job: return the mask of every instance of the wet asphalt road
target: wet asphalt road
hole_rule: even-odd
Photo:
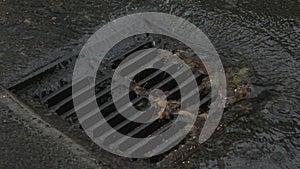
[[[42,131],[30,126],[20,119],[16,118],[14,112],[13,112],[0,102],[0,146],[0,168],[6,169],[11,168],[17,169],[34,168],[55,168],[82,169],[86,169],[90,168],[82,160],[67,149],[62,145],[60,145],[53,141],[53,138],[48,138],[50,137],[44,135]]]
[[[280,168],[300,168],[300,139],[299,135],[300,129],[300,90],[299,85],[300,79],[299,70],[300,48],[300,0],[272,1],[249,1],[231,0],[206,2],[202,1],[151,1],[143,3],[137,0],[125,1],[47,1],[5,1],[1,0],[0,8],[0,85],[8,86],[25,75],[54,59],[77,52],[88,36],[92,33],[101,25],[118,17],[131,13],[147,11],[158,11],[172,13],[188,19],[202,29],[213,42],[221,56],[223,61],[230,64],[250,67],[254,71],[253,84],[264,90],[250,103],[254,108],[254,112],[251,116],[241,118],[228,128],[225,134],[214,143],[209,145],[202,151],[194,155],[191,159],[195,165],[210,168],[223,168],[227,166],[240,166],[248,163],[257,165],[263,164],[264,168],[272,168],[276,166]],[[44,166],[48,168],[75,168],[79,166],[85,167],[76,157],[59,145],[53,143],[39,131],[33,128],[27,128],[2,103],[1,107],[0,124],[1,137],[0,168],[38,168]]]

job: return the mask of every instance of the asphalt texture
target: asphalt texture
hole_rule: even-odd
[[[35,127],[30,125],[25,121],[22,118],[16,117],[15,113],[8,108],[7,106],[0,102],[0,159],[0,169],[18,169],[49,168],[80,169],[86,169],[90,168],[86,163],[82,161],[79,157],[68,150],[63,144],[59,144],[54,141],[55,138],[50,137],[45,135],[41,130]]]
[[[55,39],[60,39],[56,30],[62,29],[53,24],[55,17],[49,15],[50,19],[46,19],[37,15],[31,15],[32,11],[45,10],[58,3],[47,1],[9,1],[1,0],[0,3],[0,55],[0,84],[7,87],[11,81],[15,81],[25,74],[35,69],[38,64],[31,63],[27,65],[26,57],[32,58],[29,60],[34,60],[44,55],[50,51],[55,49],[63,43],[71,39],[63,38],[64,40],[53,41]],[[2,95],[0,101],[0,169],[32,169],[41,168],[50,169],[54,168],[73,169],[81,168],[79,169],[92,168],[77,154],[75,154],[62,143],[56,141],[57,138],[46,135],[43,130],[29,123],[9,108],[1,101]],[[55,3],[52,5],[45,5],[41,8],[38,6],[42,3]],[[30,20],[40,18],[39,23],[30,21]],[[43,44],[42,39],[49,42],[51,41],[54,43]],[[47,32],[46,27],[52,30],[52,33]],[[74,39],[79,39],[79,37],[71,35]],[[53,57],[48,56],[49,60],[53,60]],[[49,27],[50,22],[55,27]],[[33,40],[36,36],[39,40]],[[28,38],[22,40],[23,36]],[[22,70],[18,69],[23,66]],[[11,64],[6,64],[11,61]]]

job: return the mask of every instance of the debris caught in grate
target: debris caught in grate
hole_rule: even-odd
[[[75,126],[80,126],[75,111],[73,101],[73,97],[83,97],[87,99],[80,105],[80,109],[87,113],[83,116],[85,124],[97,124],[89,127],[91,128],[104,136],[113,140],[115,131],[101,131],[101,124],[107,121],[116,131],[131,137],[144,138],[163,132],[171,126],[177,116],[190,116],[189,112],[185,111],[178,111],[180,106],[179,101],[182,99],[189,99],[193,97],[193,94],[187,98],[182,98],[180,92],[178,85],[172,76],[165,72],[157,69],[148,69],[137,74],[131,84],[131,90],[129,94],[131,102],[136,108],[141,110],[146,109],[149,104],[149,95],[148,91],[155,89],[159,89],[167,94],[167,109],[161,112],[158,119],[153,122],[144,124],[130,121],[122,116],[116,109],[112,101],[111,90],[112,73],[124,59],[131,55],[140,53],[145,49],[153,48],[173,48],[174,53],[180,57],[185,63],[191,67],[200,90],[200,99],[201,101],[196,122],[188,136],[171,150],[161,155],[150,158],[149,161],[154,162],[161,166],[172,164],[175,165],[184,160],[201,147],[196,139],[199,135],[206,119],[212,97],[210,93],[210,84],[209,79],[204,67],[201,62],[190,57],[190,54],[171,47],[166,47],[166,42],[159,39],[152,38],[147,36],[138,43],[128,43],[132,44],[126,47],[122,46],[108,54],[105,61],[105,66],[101,67],[97,76],[95,86],[93,86],[90,78],[79,80],[74,83],[84,87],[77,91],[72,97],[72,84],[71,80],[73,67],[77,56],[73,56],[60,59],[39,70],[25,78],[8,89],[24,97],[29,97],[34,98],[31,104],[35,105],[39,103],[48,107],[49,111],[59,116],[70,123]],[[114,142],[106,143],[112,146],[118,146],[124,151],[132,152],[138,150],[143,143],[127,143],[126,137],[114,140]],[[95,121],[98,111],[91,109],[91,89],[95,90],[97,102],[100,110],[105,119],[102,121]],[[243,86],[239,89],[240,95],[232,97],[231,104],[237,101],[247,98],[250,91],[250,86],[246,83],[242,82]],[[230,87],[237,93],[237,83]],[[175,64],[167,68],[170,69],[177,69]],[[175,76],[185,76],[185,74],[178,74]],[[129,95],[119,97],[120,100]],[[126,112],[126,104],[122,107]],[[155,147],[148,147],[150,149],[155,149]],[[125,142],[126,146],[121,147]],[[238,73],[238,69],[233,71]],[[155,64],[155,60],[151,61]],[[234,72],[231,76],[233,78]]]

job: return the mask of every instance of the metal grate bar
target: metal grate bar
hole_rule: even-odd
[[[71,95],[72,95],[72,84],[68,84],[70,85],[65,85],[65,86],[61,88],[57,91],[51,94],[45,98],[43,99],[45,104],[47,104],[49,108],[50,107],[60,102],[64,99]],[[92,79],[90,78],[92,77],[87,77],[83,79],[76,82],[75,83],[80,85],[87,83],[87,84],[85,85],[89,85]]]
[[[62,102],[67,103],[70,101],[72,93],[72,84],[69,84],[61,88],[53,93],[49,95],[45,98],[43,100],[44,103],[48,105],[48,107],[51,107],[57,104],[63,105],[64,104],[59,102]],[[152,45],[152,39],[149,39],[149,40],[137,46],[132,48],[120,56],[115,59],[114,61],[117,60],[121,58],[122,59],[135,52],[138,51],[138,50],[146,47]],[[90,82],[85,86],[89,86],[92,79],[93,78],[88,77],[75,82],[76,84],[81,83]],[[58,108],[54,108],[54,110],[60,109]],[[97,83],[100,84],[101,82]]]
[[[106,137],[110,135],[110,134],[114,134],[112,133],[116,130],[122,129],[121,128],[126,126],[130,124],[128,123],[132,123],[131,121],[125,120],[116,127],[115,126],[115,130],[111,130],[107,131],[100,136],[102,137]],[[142,127],[139,127],[139,129],[134,131],[130,132],[130,136],[131,136],[139,132],[140,131],[141,131],[147,127],[151,125],[151,123],[146,123],[148,124],[142,124]],[[182,98],[183,102],[185,101],[194,95],[195,92],[193,91],[191,91],[188,96],[189,97],[186,97]],[[200,102],[200,106],[201,106],[207,102],[207,100],[208,102],[210,98],[209,96],[207,97]],[[140,116],[142,115],[139,114],[134,114],[134,115],[129,118],[131,118],[135,119],[139,117]],[[124,141],[123,139],[125,138],[120,138]],[[190,82],[187,82],[184,84],[188,83]],[[176,92],[175,90],[172,92]]]
[[[87,126],[88,129],[92,131],[94,130],[105,123],[106,122],[113,119],[114,118],[119,114],[118,111],[114,110],[116,111],[112,111],[110,114],[100,121],[99,120],[96,124],[95,122],[94,125],[89,127]],[[94,109],[91,113],[85,114],[88,116],[84,117],[84,120],[82,120],[82,124],[93,124],[88,121],[92,119],[99,113],[100,113],[97,108],[95,111]],[[136,103],[137,103],[142,99],[147,97],[140,97],[142,98],[137,98],[132,101],[134,105]]]

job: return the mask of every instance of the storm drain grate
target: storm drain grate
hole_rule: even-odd
[[[150,123],[140,123],[131,121],[122,116],[117,110],[112,100],[111,91],[111,85],[113,70],[126,58],[131,55],[139,55],[143,54],[143,49],[157,47],[161,47],[162,43],[157,44],[153,43],[153,39],[149,39],[144,42],[126,49],[126,51],[118,54],[110,60],[110,66],[105,71],[99,70],[100,72],[96,80],[95,86],[93,86],[89,77],[75,82],[75,84],[84,87],[79,90],[72,96],[72,85],[70,80],[60,87],[53,88],[56,90],[40,95],[41,103],[47,106],[51,112],[56,114],[65,120],[79,124],[75,111],[73,101],[73,97],[82,97],[86,98],[84,102],[79,105],[80,109],[86,113],[79,116],[84,119],[82,124],[89,127],[93,132],[99,134],[94,137],[102,137],[110,141],[105,144],[118,147],[125,152],[131,152],[138,151],[142,146],[147,144],[147,142],[128,142],[127,137],[118,138],[114,138],[115,130],[127,136],[138,138],[145,138],[162,133],[170,127],[176,118],[176,115],[170,115],[170,117],[158,119]],[[130,88],[129,96],[132,104],[138,109],[145,109],[149,102],[149,95],[145,92],[140,93],[136,91],[136,87],[142,87],[143,90],[159,89],[167,93],[167,100],[193,99],[194,95],[190,95],[182,98],[179,87],[173,77],[164,71],[150,68],[142,72],[139,72],[134,78],[134,82],[130,83]],[[77,59],[75,55],[74,56],[59,60],[40,70],[12,86],[10,90],[14,91],[23,90],[33,81],[42,77],[42,80],[47,78],[48,73],[60,71],[62,64],[70,64],[72,69],[73,64],[69,63]],[[172,160],[184,159],[188,156],[188,152],[180,152],[195,148],[197,143],[192,143],[187,140],[183,140],[180,144],[175,145],[174,149],[180,153],[177,158],[170,150],[168,153],[150,159],[155,162],[162,161],[165,156]],[[200,109],[202,113],[207,112],[211,97],[208,91],[201,90],[207,86],[207,75],[197,72],[194,75],[200,90],[201,104]],[[97,109],[92,109],[90,105],[92,101],[91,97],[94,89],[97,101],[100,111],[105,118],[101,121],[97,121],[97,113],[99,113]],[[114,130],[102,131],[102,125],[107,122],[112,126]],[[170,65],[165,69],[176,70],[178,65]],[[128,95],[118,96],[117,102],[128,97]],[[185,76],[185,72],[178,73],[174,76]],[[127,112],[127,105],[123,105],[121,109]],[[172,144],[177,140],[174,138],[167,143]],[[189,85],[189,78],[186,78],[185,85]],[[146,147],[150,150],[155,151],[155,147]],[[139,59],[134,62],[139,65]],[[156,60],[150,60],[155,64]],[[183,149],[184,145],[187,145],[185,150]],[[185,153],[185,157],[181,156]],[[187,124],[182,124],[182,127]],[[87,125],[95,124],[91,126]]]

